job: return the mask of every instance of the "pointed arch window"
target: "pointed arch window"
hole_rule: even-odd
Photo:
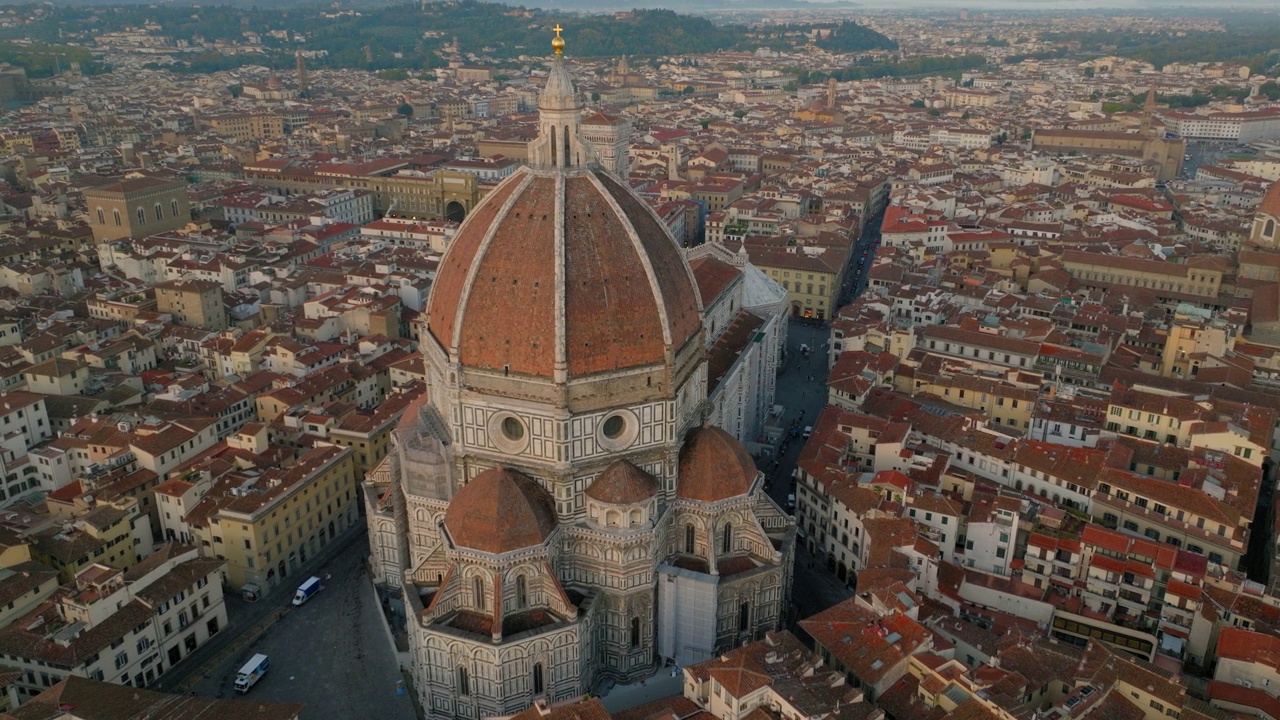
[[[695,532],[692,524],[687,524],[685,527],[685,546],[684,551],[688,554],[694,554],[695,550]]]
[[[733,528],[731,523],[726,523],[724,526],[722,536],[722,553],[726,554],[732,552],[733,546]]]
[[[97,208],[96,213],[97,217],[97,221],[99,225],[105,225],[105,213],[103,208]]]
[[[171,215],[176,218],[179,214],[178,206],[178,201],[175,199],[170,201]]]
[[[640,620],[637,616],[631,619],[630,632],[630,644],[632,648],[636,648],[640,646]]]
[[[1268,218],[1265,224],[1263,232],[1264,236],[1269,238],[1274,236],[1276,228],[1276,220]]]
[[[517,608],[522,609],[526,608],[528,604],[527,593],[527,585],[525,575],[519,575],[516,579],[516,600]]]
[[[468,670],[464,667],[459,667],[457,670],[457,691],[460,696],[469,696],[470,692]]]
[[[475,598],[475,604],[478,609],[485,610],[485,584],[482,577],[476,576],[473,580],[473,591]]]
[[[740,604],[739,613],[739,632],[746,632],[750,626],[750,602],[744,602]]]
[[[566,167],[570,165],[570,139],[569,126],[566,124],[563,128],[563,135],[562,139],[563,145],[563,162]]]
[[[161,221],[163,217],[163,211],[161,203],[157,202],[154,206],[154,212],[156,221]]]
[[[120,211],[117,209],[113,210],[113,215],[114,225],[118,227],[122,225],[122,219]]]
[[[137,207],[135,212],[139,225],[146,223],[146,217],[145,208],[141,207]]]
[[[544,672],[542,663],[535,663],[533,667],[533,690],[535,694],[540,694],[544,692]]]
[[[551,164],[551,166],[557,166],[557,151],[558,147],[557,142],[557,130],[555,126],[551,126],[550,131]]]

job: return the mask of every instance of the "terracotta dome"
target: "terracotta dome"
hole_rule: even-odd
[[[492,469],[482,473],[467,483],[452,499],[445,514],[444,523],[454,543],[459,546],[491,553],[502,553],[541,545],[556,527],[556,516],[552,498],[535,480],[517,471],[508,469]]]
[[[1260,203],[1256,211],[1259,214],[1280,218],[1280,181],[1276,181],[1269,189]]]
[[[713,426],[702,426],[692,430],[687,434],[679,455],[679,473],[676,496],[686,499],[713,502],[743,495],[749,492],[758,472],[752,456],[740,442],[721,429]]]
[[[658,482],[651,474],[624,460],[619,460],[610,464],[585,491],[588,496],[600,502],[617,505],[627,505],[647,501],[658,493]]]
[[[463,366],[562,380],[572,377],[671,362],[677,351],[698,336],[701,324],[699,296],[683,253],[652,209],[616,178],[597,167],[545,170],[521,168],[493,190],[466,220],[441,261],[427,309],[427,329],[436,342]]]

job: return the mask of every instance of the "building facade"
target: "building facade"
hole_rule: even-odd
[[[85,189],[84,195],[95,242],[103,242],[132,237],[140,237],[183,228],[191,220],[190,209],[185,182],[182,178],[170,179],[134,174],[102,186]]]

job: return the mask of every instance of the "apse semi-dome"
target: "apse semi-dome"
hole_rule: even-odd
[[[450,502],[444,518],[444,524],[455,544],[461,547],[498,554],[542,545],[557,525],[553,499],[535,480],[516,470],[501,468],[484,471],[461,488]]]

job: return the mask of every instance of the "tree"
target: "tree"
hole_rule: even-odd
[[[742,119],[748,114],[747,111],[739,109],[733,112],[733,116],[737,119]]]
[[[598,103],[601,98],[600,92],[592,92],[590,97],[593,103]]]
[[[1095,78],[1095,69],[1091,66],[1085,68],[1084,73],[1084,78]]]
[[[694,94],[695,90],[694,86],[690,85],[686,85],[682,91],[683,95],[690,95]]]
[[[399,105],[397,109],[397,114],[407,117],[412,117],[415,109],[408,103],[406,102]]]
[[[931,116],[937,117],[941,115],[941,110],[934,108],[928,110],[928,114]]]
[[[961,117],[962,120],[968,120],[972,117],[969,111],[964,111]]]
[[[227,87],[233,98],[238,98],[242,95],[244,88],[242,84],[234,84]]]
[[[926,107],[924,100],[915,100],[910,103],[910,107],[917,108],[922,108]]]

